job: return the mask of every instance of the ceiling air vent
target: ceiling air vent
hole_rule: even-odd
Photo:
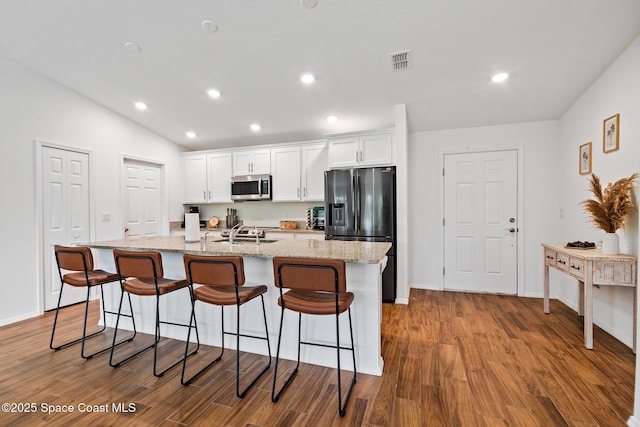
[[[412,52],[409,50],[403,51],[390,54],[390,57],[392,65],[392,71],[396,72],[406,70],[411,68],[410,60],[411,56],[410,53]]]

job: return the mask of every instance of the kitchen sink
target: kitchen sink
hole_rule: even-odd
[[[241,238],[237,238],[233,240],[233,245],[240,244],[256,244],[256,239],[254,238],[243,239]],[[229,240],[225,238],[221,238],[223,239],[218,239],[210,240],[208,241],[215,243],[224,243],[229,244]],[[259,240],[260,244],[266,243],[265,244],[277,242],[279,240],[275,239],[261,239]]]

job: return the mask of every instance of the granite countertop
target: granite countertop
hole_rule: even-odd
[[[226,242],[202,242],[188,243],[183,236],[154,236],[85,243],[84,246],[99,249],[155,250],[162,252],[188,253],[206,255],[236,255],[254,257],[271,258],[277,256],[340,259],[348,263],[355,263],[376,264],[382,261],[391,247],[391,243],[379,242],[332,241],[308,240],[294,240],[284,239],[258,245],[251,241],[230,245]]]

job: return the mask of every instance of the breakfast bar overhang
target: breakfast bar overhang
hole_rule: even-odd
[[[280,308],[277,303],[280,292],[274,285],[272,258],[276,256],[340,259],[346,261],[347,290],[355,294],[352,310],[357,370],[362,373],[381,376],[383,366],[381,347],[382,295],[382,273],[386,265],[390,243],[346,241],[286,240],[257,244],[254,240],[234,243],[212,241],[186,242],[183,236],[154,236],[88,243],[84,245],[95,249],[98,267],[108,271],[116,271],[112,252],[114,248],[132,250],[154,250],[162,253],[165,277],[176,279],[185,277],[183,258],[184,253],[203,255],[239,255],[243,257],[247,285],[266,284],[269,289],[265,296],[271,350],[274,355],[280,318]],[[221,346],[220,325],[220,308],[196,303],[196,313],[201,344]],[[335,316],[302,316],[302,339],[335,345]],[[174,323],[189,322],[191,307],[188,290],[184,289],[160,300],[160,318]],[[137,331],[153,335],[155,324],[155,307],[150,298],[133,298],[132,299]],[[295,360],[297,356],[297,328],[296,313],[286,311],[284,327],[280,355],[286,359]],[[301,362],[336,368],[336,351],[329,348],[302,346]],[[255,335],[261,333],[262,315],[256,301],[242,307],[241,334]],[[105,289],[103,304],[107,310],[117,311],[121,290],[116,286]],[[240,350],[266,355],[265,343],[242,337]],[[161,325],[161,336],[182,340],[186,339],[186,330],[170,325]],[[228,330],[236,330],[236,306],[224,309],[224,322]],[[348,322],[340,321],[341,344],[349,345]],[[119,328],[133,329],[129,318],[121,317]],[[115,326],[115,316],[110,315],[100,321],[110,327]],[[225,336],[225,347],[235,348],[235,337]]]

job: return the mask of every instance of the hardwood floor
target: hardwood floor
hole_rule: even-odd
[[[149,351],[115,370],[108,365],[108,352],[83,361],[78,344],[55,352],[47,348],[54,313],[0,328],[0,403],[35,404],[35,413],[0,413],[0,425],[32,426],[95,425],[178,426],[182,425],[281,426],[355,426],[624,426],[632,413],[636,360],[630,349],[596,327],[594,331],[594,350],[585,350],[582,341],[582,319],[558,301],[551,301],[552,314],[544,315],[541,300],[504,296],[412,290],[409,305],[383,305],[383,338],[384,376],[359,375],[344,418],[337,416],[336,371],[306,364],[277,404],[270,401],[272,371],[268,372],[242,400],[235,397],[234,351],[226,350],[224,359],[187,387],[179,385],[180,368],[174,368],[159,379],[152,375],[152,355]],[[83,306],[65,309],[65,336],[79,332]],[[246,375],[254,373],[266,357],[244,354],[241,359]],[[43,405],[69,405],[75,412],[43,413]],[[183,352],[183,342],[167,340],[164,351]],[[205,347],[195,355],[193,369],[214,349]],[[109,411],[102,413],[80,412],[85,404]],[[107,336],[90,340],[92,347],[107,342]],[[132,412],[115,412],[113,405],[120,405]],[[93,323],[97,318],[97,307],[92,305]],[[293,364],[287,361],[280,374]]]

